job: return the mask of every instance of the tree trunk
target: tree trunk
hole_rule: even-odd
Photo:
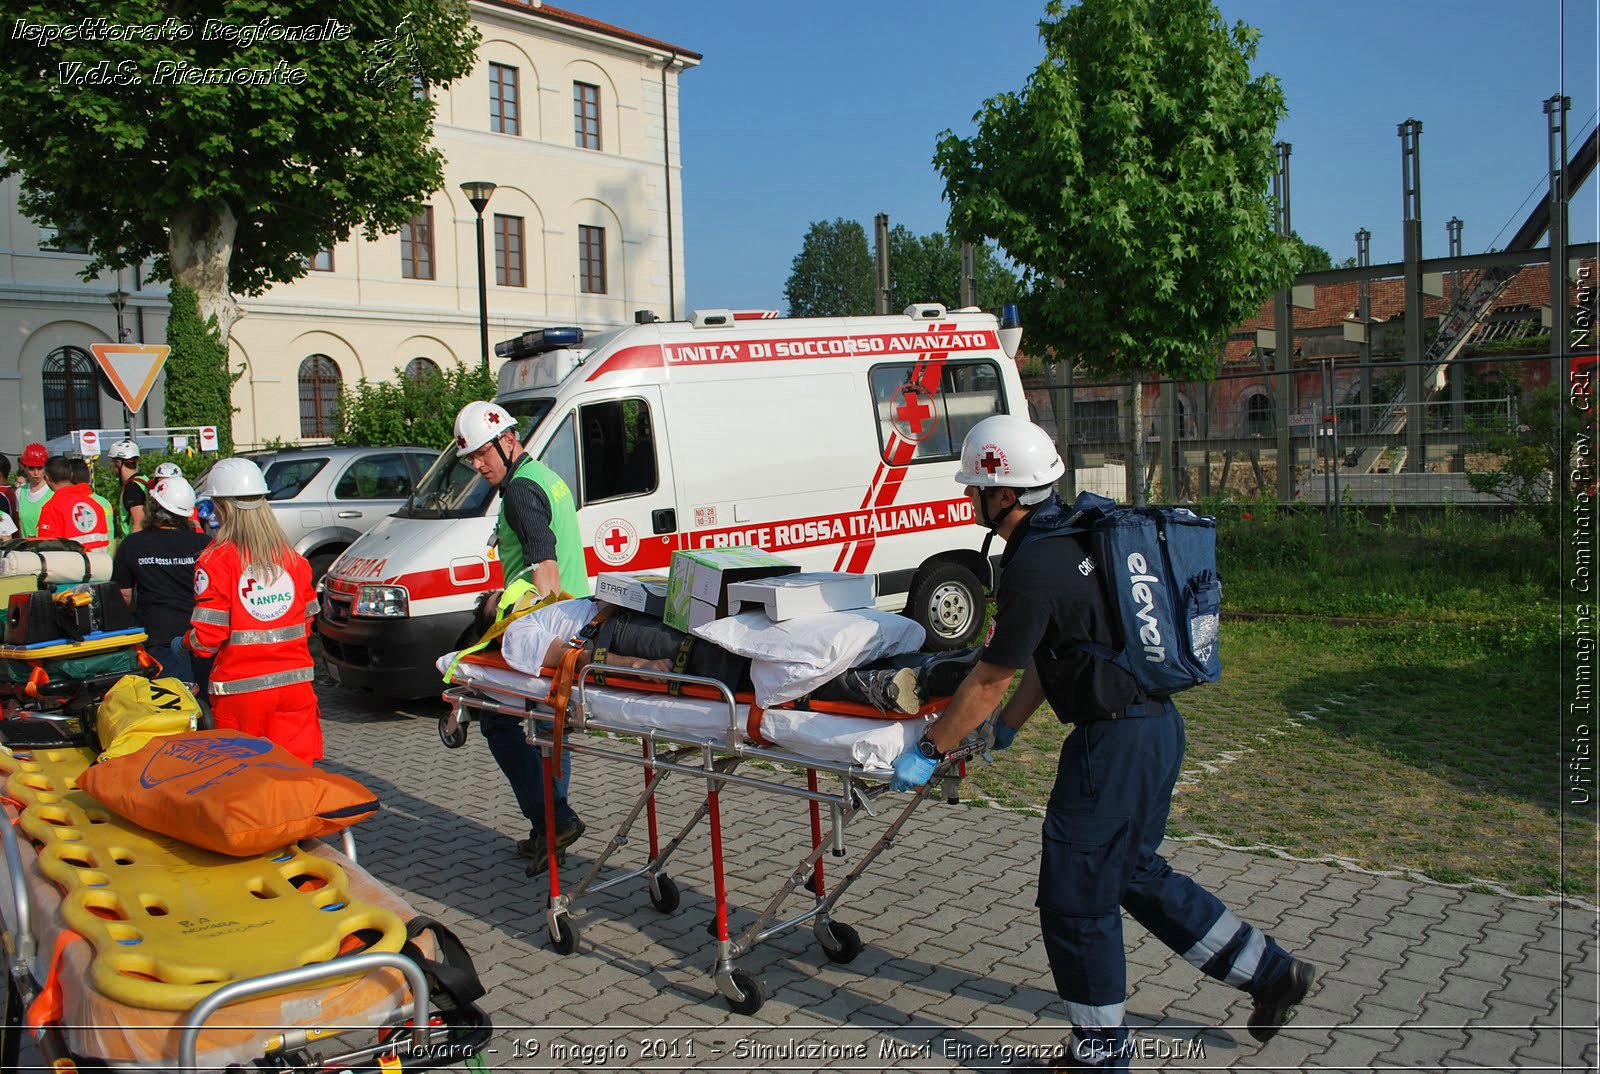
[[[229,267],[238,221],[231,208],[221,201],[193,205],[177,214],[171,222],[169,234],[169,257],[173,279],[195,291],[202,324],[214,317],[218,335],[224,346],[228,343],[232,325],[244,314],[229,292]]]
[[[1145,471],[1146,441],[1143,423],[1143,379],[1141,374],[1134,377],[1130,410],[1133,428],[1132,455],[1129,468],[1134,477],[1132,493],[1133,505],[1139,507],[1145,506],[1147,499],[1146,476]]]

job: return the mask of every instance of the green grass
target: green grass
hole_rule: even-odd
[[[1562,872],[1563,779],[1556,656],[1562,639],[1552,544],[1518,523],[1491,525],[1447,516],[1428,527],[1360,526],[1329,539],[1318,520],[1242,518],[1224,520],[1218,559],[1225,583],[1222,681],[1181,695],[1189,736],[1185,776],[1175,797],[1169,830],[1174,834],[1205,834],[1239,846],[1276,847],[1299,858],[1337,856],[1377,869],[1410,869],[1446,883],[1491,882],[1518,893],[1598,899],[1592,869],[1596,831],[1575,810],[1565,816],[1569,869]],[[1004,802],[1038,807],[1047,799],[1063,728],[1042,711],[993,766],[977,766],[974,777],[980,792]]]

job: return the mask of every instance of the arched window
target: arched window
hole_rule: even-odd
[[[342,378],[335,362],[327,355],[315,354],[305,359],[299,367],[300,412],[301,437],[318,438],[331,437],[335,431]]]
[[[95,363],[87,353],[75,347],[60,347],[46,357],[43,367],[43,393],[46,439],[52,439],[80,429],[98,429],[101,424],[100,395]]]
[[[414,381],[420,381],[429,376],[436,377],[441,376],[441,371],[438,365],[427,357],[415,357],[405,367],[405,377]]]
[[[1246,435],[1270,435],[1274,429],[1274,425],[1271,400],[1266,393],[1259,392],[1249,396],[1246,401]]]

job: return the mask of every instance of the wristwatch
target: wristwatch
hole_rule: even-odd
[[[925,735],[917,741],[917,749],[920,755],[936,762],[943,762],[947,756],[946,752],[939,750]]]

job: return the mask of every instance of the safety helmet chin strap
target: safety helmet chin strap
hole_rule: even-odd
[[[494,437],[492,441],[506,471],[508,477],[512,469],[512,458],[508,457],[504,448],[502,441],[503,433]]]

